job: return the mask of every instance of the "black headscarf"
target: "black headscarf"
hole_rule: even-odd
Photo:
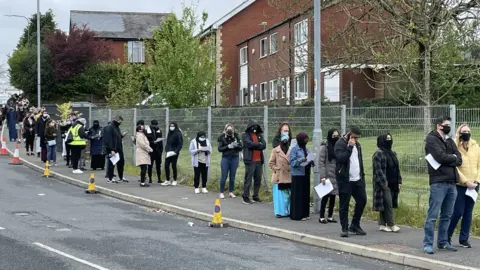
[[[310,138],[309,137],[305,132],[300,132],[296,137],[297,143],[298,145],[304,152],[305,157],[307,157],[308,153],[307,154],[306,144],[306,140]]]
[[[206,132],[202,131],[199,131],[197,134],[196,140],[198,145],[203,146],[201,147],[205,147],[207,146],[207,142],[205,139],[203,142],[198,139],[201,137],[206,137]]]
[[[389,133],[381,135],[377,138],[377,147],[383,151],[385,152],[387,159],[387,168],[393,168],[397,166],[398,166],[398,160],[396,156],[392,150],[393,140],[393,138]],[[390,136],[392,139],[389,141],[387,141],[387,136]]]
[[[335,159],[334,153],[334,149],[335,145],[339,138],[340,137],[334,138],[332,137],[335,132],[339,133],[337,129],[330,129],[327,134],[327,144],[328,156],[328,160],[331,161],[334,159]]]
[[[92,129],[96,130],[100,128],[100,125],[98,120],[94,120],[93,122]]]

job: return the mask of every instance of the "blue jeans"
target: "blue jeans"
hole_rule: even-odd
[[[447,231],[450,223],[450,219],[452,215],[457,194],[456,184],[437,183],[430,185],[430,190],[429,207],[424,227],[424,236],[423,245],[424,247],[433,246],[435,225],[440,211],[440,216],[438,228],[438,238],[437,243],[439,247],[445,246],[448,242],[448,236]]]
[[[56,145],[50,146],[47,144],[47,160],[50,161],[56,162],[56,151],[57,147]]]
[[[469,235],[472,219],[473,210],[475,203],[472,198],[466,195],[467,187],[457,186],[457,192],[458,194],[455,203],[453,212],[448,230],[448,236],[452,237],[456,227],[461,217],[462,218],[460,234],[459,240],[464,241],[469,239]],[[478,193],[478,186],[477,189]]]
[[[234,190],[235,180],[237,168],[239,167],[239,156],[226,156],[221,158],[221,175],[220,188],[220,192],[223,193],[224,192],[227,176],[229,176],[229,192],[233,192]]]

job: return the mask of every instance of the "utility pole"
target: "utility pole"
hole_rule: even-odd
[[[322,140],[321,119],[321,50],[321,0],[314,0],[314,77],[315,81],[314,86],[314,95],[315,93],[314,102],[315,107],[314,110],[314,123],[313,142],[314,150],[318,158],[320,153],[320,149]],[[314,212],[317,213],[320,211],[321,200],[318,196],[316,192],[314,192]],[[314,171],[314,186],[318,185],[320,181],[319,164],[316,164]]]
[[[39,109],[41,106],[41,54],[40,56],[41,50],[41,44],[40,32],[41,34],[40,27],[40,0],[37,0],[37,108]]]
[[[16,15],[3,15],[6,17],[12,17],[23,18],[27,20],[27,43],[31,42],[30,41],[30,26],[29,28],[30,21],[26,16]]]

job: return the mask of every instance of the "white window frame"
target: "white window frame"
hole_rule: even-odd
[[[268,37],[266,37],[260,40],[260,47],[259,52],[260,58],[264,58],[264,57],[268,56]]]
[[[145,63],[145,45],[143,41],[128,41],[127,45],[128,49],[128,62],[131,63]]]
[[[275,54],[277,51],[278,53],[278,33],[273,33],[275,34],[270,35],[270,47],[269,52],[270,50],[270,55]]]
[[[306,72],[298,74],[295,77],[295,88],[294,90],[295,100],[303,100],[308,98],[308,73]],[[300,89],[300,81],[301,77],[304,81],[304,89]]]
[[[241,48],[240,47],[239,54],[239,60],[240,66],[248,64],[248,46],[246,46]],[[242,55],[243,57],[245,59],[242,59]]]
[[[260,100],[262,101],[266,101],[267,99],[268,88],[266,87],[268,87],[267,82],[262,82],[260,85]],[[263,86],[263,90],[262,88]]]
[[[294,29],[295,45],[298,46],[304,44],[308,42],[308,19],[306,19],[302,21],[297,23],[294,25]]]
[[[278,80],[276,79],[270,81],[270,87],[269,85],[270,91],[270,100],[273,100],[278,99]]]

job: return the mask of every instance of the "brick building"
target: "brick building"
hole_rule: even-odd
[[[112,60],[119,61],[122,63],[130,62],[131,63],[145,63],[145,47],[144,40],[152,38],[154,28],[159,28],[164,20],[169,14],[163,13],[145,13],[123,12],[82,11],[73,10],[70,13],[70,25],[85,26],[95,32],[96,37],[111,41],[112,56]]]

